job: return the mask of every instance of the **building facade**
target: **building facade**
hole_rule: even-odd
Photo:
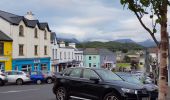
[[[13,58],[12,65],[12,69],[15,70],[31,71],[38,70],[50,70],[50,62],[51,48],[50,43],[51,45],[50,36],[51,32],[49,28],[48,23],[41,23],[36,19],[34,17],[32,13],[33,12],[29,12],[24,16],[20,16],[6,12],[2,11],[0,11],[0,30],[2,30],[7,35],[11,38],[13,39],[13,47],[12,45],[13,50],[12,54]]]
[[[3,71],[11,70],[12,68],[12,42],[13,40],[11,38],[1,31],[0,32],[0,70]]]
[[[94,48],[86,48],[84,51],[84,67],[93,67],[100,68],[100,57],[98,49]]]

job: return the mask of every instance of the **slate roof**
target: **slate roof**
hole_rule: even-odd
[[[104,49],[99,49],[99,53],[102,55],[111,55],[115,54],[111,51],[107,49],[103,48]]]
[[[23,16],[16,15],[11,13],[0,10],[0,17],[12,24],[15,25],[19,25],[19,24],[22,19],[27,27],[32,27],[33,29],[36,25],[37,24],[39,28],[39,29],[44,30],[47,26],[48,31],[51,32],[50,28],[49,27],[48,23],[41,23],[37,20],[29,20],[27,19]]]
[[[1,30],[0,33],[0,41],[11,41],[12,43],[13,40],[3,32]]]
[[[84,55],[99,55],[99,52],[97,48],[88,48],[84,49]]]

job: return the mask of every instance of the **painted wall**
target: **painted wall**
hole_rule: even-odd
[[[5,65],[5,70],[12,70],[12,42],[4,42],[4,56],[0,56],[0,62],[3,62]]]
[[[34,30],[35,30],[35,28],[26,27],[26,26],[22,20],[19,25],[12,25],[11,24],[3,19],[2,18],[0,18],[0,30],[1,30],[5,33],[10,37],[13,39],[13,46],[12,47],[13,47],[13,53],[12,54],[13,55],[13,58],[40,58],[41,57],[42,58],[42,57],[50,57],[51,56],[51,46],[50,46],[51,43],[50,43],[50,34],[52,33],[48,32],[47,28],[45,29],[47,33],[47,40],[44,39],[44,30],[41,30],[36,26],[36,28],[38,29],[38,38],[34,38]],[[24,44],[24,56],[19,56],[19,44]],[[24,28],[24,37],[19,37],[19,25],[23,25]],[[34,55],[34,45],[38,45],[38,56],[36,56]],[[44,46],[47,45],[47,53],[48,53],[48,55],[44,55]],[[41,51],[41,52],[40,52]]]
[[[90,63],[91,63],[91,67],[94,67],[92,66],[96,65],[96,68],[100,68],[100,56],[98,55],[84,55],[84,67],[90,67],[89,64]],[[91,60],[89,60],[89,57],[91,57]]]

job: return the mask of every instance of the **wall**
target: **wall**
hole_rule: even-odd
[[[95,63],[96,65],[97,66],[95,67],[100,68],[100,56],[99,55],[84,55],[84,67],[89,67],[89,63],[91,63],[91,66],[92,68]],[[89,57],[91,56],[91,60],[89,60]],[[93,57],[96,56],[96,58]]]

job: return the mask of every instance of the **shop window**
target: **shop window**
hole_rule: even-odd
[[[4,63],[0,63],[0,71],[4,71],[5,70],[4,66],[5,64]]]
[[[47,71],[47,64],[41,64],[41,70],[43,71]]]
[[[24,54],[24,45],[23,44],[19,44],[19,56],[23,56]]]
[[[38,71],[38,64],[34,64],[34,71]]]
[[[31,72],[31,65],[23,65],[21,68],[21,70],[27,73]]]
[[[4,43],[0,43],[0,55],[4,55]]]
[[[19,27],[19,36],[23,37],[24,35],[24,28],[21,24]]]

